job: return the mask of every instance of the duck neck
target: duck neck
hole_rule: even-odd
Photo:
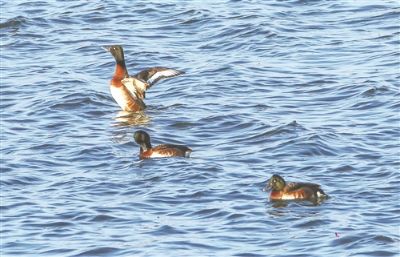
[[[123,78],[128,77],[128,73],[126,67],[124,59],[120,60],[116,60],[116,66],[114,76],[114,78],[123,80]]]
[[[152,147],[150,142],[146,143],[142,143],[140,149],[141,152],[144,152],[150,150]]]

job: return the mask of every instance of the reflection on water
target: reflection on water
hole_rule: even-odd
[[[137,112],[135,113],[123,111],[119,111],[115,118],[114,119],[116,122],[112,125],[115,126],[136,126],[145,125],[149,123],[150,121],[150,117],[144,112]]]

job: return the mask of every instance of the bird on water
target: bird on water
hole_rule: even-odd
[[[328,197],[318,184],[303,182],[286,182],[280,175],[274,174],[267,182],[266,186],[263,191],[267,191],[271,190],[270,197],[270,201],[289,200],[306,200],[314,202],[324,199]]]
[[[162,67],[154,67],[143,70],[133,76],[129,76],[125,62],[123,47],[119,45],[113,45],[104,47],[104,48],[112,54],[116,62],[115,71],[110,83],[110,90],[113,97],[123,111],[136,112],[144,110],[146,106],[144,102],[145,94],[146,90],[148,89],[160,80],[166,78],[174,77],[183,74],[183,71]]]
[[[150,140],[150,137],[148,133],[142,130],[139,130],[134,133],[134,139],[136,143],[140,145],[140,149],[139,156],[140,159],[157,158],[164,157],[184,157],[189,158],[192,151],[192,149],[186,146],[182,145],[167,144],[163,144],[152,147]]]

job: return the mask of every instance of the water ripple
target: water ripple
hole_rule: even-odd
[[[271,1],[179,2],[139,1],[133,5],[127,1],[88,2],[34,1],[3,1],[0,28],[4,36],[1,43],[1,175],[1,256],[165,256],[172,252],[174,256],[341,256],[397,256],[399,241],[398,229],[399,147],[399,52],[398,3],[391,1]],[[129,74],[134,74],[145,67],[162,66],[185,70],[185,75],[159,82],[146,92],[146,111],[134,114],[121,111],[110,94],[108,84],[114,71],[114,59],[100,47],[117,43],[123,45]],[[292,202],[270,203],[266,192],[261,191],[270,175],[280,174],[289,180],[319,183],[330,198],[319,204]],[[145,129],[151,136],[153,145],[164,143],[186,144],[193,148],[192,158],[138,160],[139,148],[132,136],[137,129]]]

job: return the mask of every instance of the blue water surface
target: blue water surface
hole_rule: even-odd
[[[241,1],[233,0],[211,1],[55,1],[0,0],[1,56],[1,201],[0,256],[11,256],[305,256],[400,256],[400,174],[400,93],[400,5],[398,1],[309,1],[303,0]],[[129,73],[134,74],[146,67],[163,66],[186,71],[185,75],[162,81],[146,93],[147,108],[143,113],[123,114],[110,94],[108,85],[114,71],[114,58],[100,47],[111,44],[123,44]],[[298,202],[277,205],[269,201],[267,193],[262,191],[266,180],[274,173],[283,175],[287,180],[319,183],[330,198],[318,205]],[[153,144],[166,143],[186,144],[193,149],[192,158],[138,160],[139,148],[131,137],[137,129],[145,129],[152,137]]]

